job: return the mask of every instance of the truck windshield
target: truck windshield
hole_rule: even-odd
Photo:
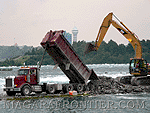
[[[18,75],[27,75],[28,74],[28,70],[26,69],[22,70],[24,69],[18,71]]]

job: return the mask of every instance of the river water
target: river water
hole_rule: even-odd
[[[7,112],[16,113],[114,113],[119,112],[126,113],[130,112],[137,113],[150,113],[150,93],[137,93],[135,94],[105,94],[89,96],[71,97],[44,98],[28,100],[19,100],[11,101],[7,100],[7,101],[2,99],[0,102],[0,113],[9,113]],[[94,64],[90,65],[86,65],[91,69],[93,69],[98,76],[103,76],[112,77],[114,78],[120,76],[130,75],[128,70],[129,64]],[[55,70],[53,65],[49,65],[45,66],[41,66],[40,76],[40,80],[42,84],[44,82],[49,83],[69,83],[69,80],[59,68],[59,67]],[[0,71],[0,93],[2,97],[6,93],[2,91],[3,86],[5,82],[5,81],[4,77],[9,76],[14,76],[17,74],[17,70],[21,67],[16,67],[14,66],[12,71]]]

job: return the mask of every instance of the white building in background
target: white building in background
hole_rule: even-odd
[[[72,46],[72,34],[68,33],[65,31],[64,36],[68,41]]]
[[[73,31],[72,29],[73,38],[73,42],[77,42],[77,37],[78,31],[77,27],[74,26]]]

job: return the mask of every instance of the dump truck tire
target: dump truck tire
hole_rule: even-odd
[[[96,89],[98,94],[101,94],[102,90],[101,85],[97,85]]]
[[[69,93],[69,91],[73,91],[73,85],[72,84],[68,84],[64,86],[63,91],[65,93]]]
[[[77,92],[80,93],[83,91],[83,85],[82,84],[78,84],[76,87]]]
[[[31,88],[27,85],[26,85],[22,88],[21,93],[21,95],[24,96],[29,96],[31,92]]]
[[[55,93],[55,89],[54,85],[48,85],[47,88],[46,93],[49,94],[54,94]]]

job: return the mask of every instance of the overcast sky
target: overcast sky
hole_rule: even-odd
[[[100,26],[104,18],[108,13],[112,12],[132,31],[137,34],[140,40],[145,39],[145,40],[150,39],[150,0],[0,0],[0,45],[14,45],[14,43],[18,43],[19,46],[25,45],[32,46],[40,46],[40,43],[45,35],[49,30],[65,30],[70,33],[75,25],[79,31],[77,38],[77,40],[93,41],[95,40]],[[128,42],[112,25],[106,35],[104,39],[107,43],[111,39],[115,41],[119,44],[124,43],[122,44],[127,44]]]

